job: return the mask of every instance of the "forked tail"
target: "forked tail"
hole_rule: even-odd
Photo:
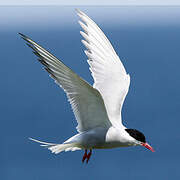
[[[31,140],[41,144],[40,146],[46,147],[47,148],[53,153],[57,154],[63,151],[71,151],[80,150],[80,148],[76,147],[74,143],[59,144],[49,143],[41,141],[31,138],[28,138]]]

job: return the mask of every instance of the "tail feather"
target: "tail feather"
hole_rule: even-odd
[[[54,145],[48,148],[50,150],[52,151],[50,152],[57,154],[63,151],[66,151],[66,149],[72,148],[72,144],[56,144],[58,145]]]
[[[35,142],[40,143],[40,146],[47,147],[56,145],[58,144],[50,143],[49,143],[41,141],[31,138],[28,139],[31,140]]]
[[[28,138],[31,140],[41,144],[40,146],[46,147],[53,153],[57,154],[63,151],[71,151],[80,150],[81,148],[76,147],[74,143],[59,144],[49,143],[41,141],[31,138]]]

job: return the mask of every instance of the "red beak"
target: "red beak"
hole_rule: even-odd
[[[142,143],[140,144],[153,152],[155,152],[155,150],[147,143]]]

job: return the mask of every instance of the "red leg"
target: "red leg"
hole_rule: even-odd
[[[90,151],[87,155],[86,163],[88,163],[89,160],[92,154],[92,150],[90,148]]]
[[[82,162],[84,163],[84,161],[87,157],[87,149],[85,149],[85,152],[83,156]]]

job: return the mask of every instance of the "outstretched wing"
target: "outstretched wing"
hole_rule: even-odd
[[[88,57],[88,62],[90,66],[90,70],[94,79],[94,83],[93,87],[97,89],[100,93],[103,98],[108,115],[109,119],[114,126],[121,127],[123,126],[121,120],[121,111],[123,104],[125,98],[129,88],[130,82],[130,77],[127,73],[122,63],[117,55],[108,39],[94,21],[93,21],[84,13],[79,10],[76,11],[83,22],[79,21],[80,24],[84,31],[84,32],[80,31],[81,35],[86,39],[81,41],[87,49],[85,52]]]
[[[108,118],[106,110],[104,104],[103,100],[99,92],[91,86],[76,74],[69,68],[62,63],[62,62],[28,37],[22,34],[20,34],[23,39],[27,41],[28,46],[32,48],[34,50],[34,54],[38,56],[38,60],[43,64],[45,69],[60,87],[64,88],[63,89],[66,93],[69,101],[71,105],[76,118],[78,122],[77,130],[80,132],[86,131],[93,128],[100,126],[103,127],[107,127],[111,126],[111,124]]]

